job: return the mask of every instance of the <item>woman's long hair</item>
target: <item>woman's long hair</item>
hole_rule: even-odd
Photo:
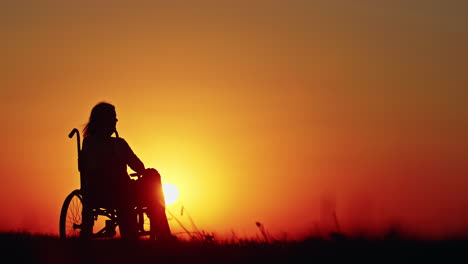
[[[85,138],[96,134],[96,132],[101,132],[110,128],[108,127],[116,121],[115,112],[115,108],[112,104],[105,102],[100,102],[94,106],[91,112],[88,123],[84,125],[83,131],[83,135]]]

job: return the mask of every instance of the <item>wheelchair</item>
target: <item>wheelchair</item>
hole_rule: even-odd
[[[119,212],[117,208],[96,205],[90,206],[86,206],[86,202],[89,197],[85,197],[82,189],[76,189],[66,197],[61,208],[59,224],[59,234],[61,239],[74,238],[111,238],[117,235],[116,229],[119,225]],[[143,206],[136,206],[133,208],[136,219],[138,236],[148,237],[150,239],[154,239],[154,233],[151,229],[150,219],[147,215],[147,207]],[[79,159],[81,151],[81,144],[79,130],[75,128],[69,133],[68,137],[72,139],[75,134],[77,139],[78,159],[78,169],[80,170],[79,163]],[[83,177],[80,171],[80,180],[81,188],[83,187]],[[141,176],[135,173],[130,176]],[[117,131],[116,136],[118,137]],[[85,210],[85,208],[90,208]]]

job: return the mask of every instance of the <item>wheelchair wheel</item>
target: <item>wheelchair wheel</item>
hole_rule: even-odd
[[[62,206],[59,224],[59,234],[62,239],[83,237],[84,238],[110,238],[115,236],[118,223],[117,211],[115,209],[95,208],[90,211],[89,217],[89,221],[85,221],[89,226],[88,232],[83,231],[85,226],[83,222],[83,215],[83,196],[81,190],[78,189],[71,192],[66,198]],[[136,219],[138,236],[146,237],[152,241],[155,237],[152,231],[151,233],[152,224],[146,212],[147,208],[136,208],[135,215]]]
[[[80,190],[73,190],[66,198],[62,206],[60,217],[59,228],[60,238],[66,238],[79,237],[82,225],[82,209],[83,211],[82,195]]]
[[[60,216],[59,231],[61,238],[71,238],[75,237],[90,238],[110,238],[116,235],[116,228],[118,224],[117,213],[115,209],[98,208],[94,208],[87,214],[83,214],[83,197],[80,190],[75,190],[67,196],[62,207]],[[83,221],[83,217],[89,217],[87,221]],[[87,224],[89,228],[85,232],[85,224]]]

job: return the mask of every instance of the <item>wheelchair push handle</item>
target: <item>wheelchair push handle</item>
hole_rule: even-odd
[[[79,134],[79,133],[78,129],[74,128],[69,134],[68,137],[71,138],[75,135],[74,134],[80,135]]]
[[[77,137],[77,144],[78,160],[78,170],[80,170],[80,163],[79,159],[81,148],[80,134],[78,129],[74,128],[68,135],[69,138],[72,138],[76,133]]]
[[[72,138],[76,133],[77,137],[77,147],[78,153],[80,152],[81,148],[80,134],[78,129],[74,128],[68,135],[69,138]]]

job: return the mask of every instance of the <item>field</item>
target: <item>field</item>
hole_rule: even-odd
[[[26,233],[0,233],[2,259],[12,263],[315,263],[343,263],[347,262],[390,263],[419,263],[423,262],[448,263],[467,263],[468,257],[468,239],[455,239],[440,241],[426,241],[395,239],[387,239],[379,240],[339,238],[335,239],[318,239],[310,238],[300,241],[296,241],[264,243],[256,241],[221,242],[193,241],[176,241],[164,244],[156,241],[143,240],[128,242],[116,239],[84,241],[80,240],[62,240],[54,236],[40,235],[34,235]]]

